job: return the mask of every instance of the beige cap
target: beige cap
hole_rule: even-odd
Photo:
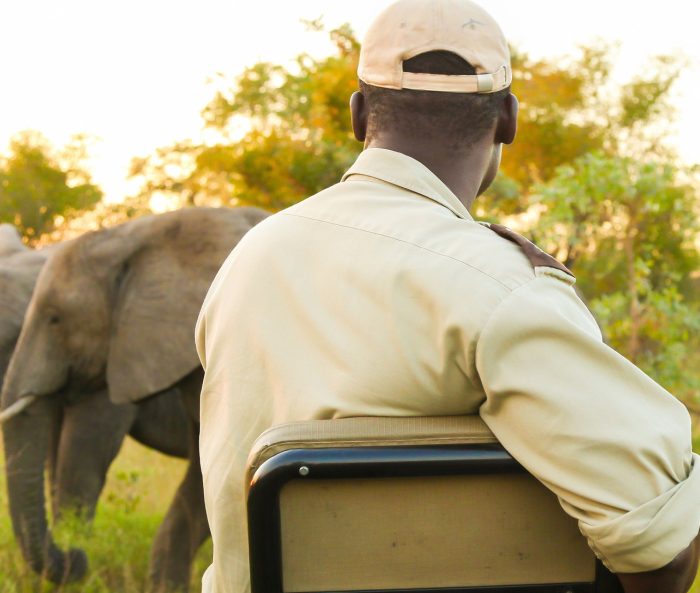
[[[359,78],[367,84],[387,88],[469,93],[493,93],[508,87],[512,79],[508,45],[498,24],[483,8],[468,0],[399,0],[383,11],[372,23],[362,43],[358,71]],[[476,69],[477,75],[449,75],[403,72],[403,61],[421,54],[440,50],[453,52],[469,62]]]

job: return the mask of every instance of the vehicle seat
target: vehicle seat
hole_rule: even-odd
[[[275,593],[421,591],[537,593],[621,593],[619,582],[596,560],[574,520],[564,513],[555,496],[509,455],[478,416],[394,418],[369,417],[301,422],[276,426],[260,435],[249,455],[247,489],[252,593]]]

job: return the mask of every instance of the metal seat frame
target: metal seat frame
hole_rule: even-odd
[[[279,453],[264,462],[255,472],[250,483],[247,502],[251,582],[251,593],[284,593],[283,582],[279,498],[282,488],[292,480],[324,480],[356,478],[444,476],[526,472],[500,445],[482,444],[478,445],[354,447],[307,449],[289,449]],[[428,589],[399,589],[366,591],[353,593],[516,593],[623,593],[620,583],[601,563],[597,561],[595,582]]]

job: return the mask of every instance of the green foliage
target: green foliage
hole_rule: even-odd
[[[330,36],[336,48],[336,54],[319,60],[304,54],[297,57],[295,72],[267,63],[260,63],[246,69],[237,79],[234,87],[217,93],[214,99],[203,111],[203,116],[207,124],[219,130],[224,130],[234,116],[243,116],[251,119],[253,130],[269,132],[273,129],[288,132],[295,137],[314,141],[343,142],[351,139],[348,123],[350,114],[348,102],[350,94],[357,89],[356,71],[359,54],[359,44],[348,25],[330,31]]]
[[[644,76],[638,76],[621,89],[620,108],[617,118],[618,127],[628,128],[651,121],[659,117],[667,117],[672,114],[667,99],[670,91],[681,72],[682,62],[669,56],[658,56],[652,63],[648,73]]]
[[[74,213],[70,218],[62,220],[61,224],[57,225],[55,230],[43,236],[42,243],[54,243],[72,239],[85,233],[99,229],[106,228],[125,222],[130,219],[153,213],[145,196],[133,196],[119,202],[108,203],[102,200],[95,206],[89,210]]]
[[[683,64],[681,60],[667,56],[657,56],[647,65],[645,71],[619,87],[613,86],[610,80],[613,58],[613,47],[607,44],[580,48],[578,57],[555,60],[532,60],[527,55],[513,51],[513,91],[519,99],[520,109],[516,142],[510,146],[505,146],[501,174],[514,180],[520,186],[521,196],[504,200],[498,190],[491,190],[477,203],[478,215],[483,216],[504,216],[523,213],[532,205],[528,196],[534,185],[545,183],[555,175],[558,167],[568,164],[590,152],[603,152],[610,156],[623,155],[641,159],[656,159],[661,155],[672,161],[676,155],[663,143],[675,114],[670,102],[670,92]]]
[[[76,216],[79,212],[93,207],[102,197],[102,191],[90,182],[89,176],[81,165],[81,161],[84,157],[84,139],[78,138],[60,154],[56,155],[45,139],[38,134],[26,132],[13,138],[10,144],[10,153],[8,157],[0,160],[0,222],[7,222],[15,225],[29,241],[35,241],[44,234],[52,231],[58,218],[66,219]]]
[[[347,24],[329,33],[337,51],[329,57],[316,59],[302,53],[291,68],[261,62],[247,68],[232,81],[220,76],[220,89],[201,113],[207,126],[220,140],[199,145],[184,141],[158,150],[153,156],[133,160],[131,175],[142,179],[141,195],[148,196],[163,192],[180,197],[180,204],[254,204],[272,210],[282,209],[336,182],[362,148],[350,131],[349,96],[357,89],[356,70],[360,45]],[[513,90],[521,102],[517,143],[505,148],[500,180],[477,205],[478,215],[490,217],[522,213],[531,205],[526,198],[532,185],[548,181],[559,167],[595,150],[617,155],[625,146],[640,153],[641,138],[654,124],[670,117],[669,92],[680,68],[678,61],[662,57],[654,61],[644,74],[618,89],[610,88],[613,48],[607,44],[581,48],[576,58],[537,60],[513,49]],[[644,143],[645,152],[660,149],[657,141]],[[307,24],[312,31],[323,31],[319,21]]]
[[[0,593],[142,593],[148,590],[148,566],[153,539],[167,509],[185,467],[183,460],[166,457],[129,440],[110,470],[105,491],[100,501],[94,522],[89,526],[76,515],[66,514],[53,532],[60,548],[79,547],[88,552],[89,572],[82,581],[68,586],[58,587],[42,580],[32,572],[22,557],[13,535],[9,513],[0,513]],[[201,576],[211,560],[211,543],[207,543],[198,553],[193,571],[191,590],[198,591],[201,586]],[[0,461],[0,508],[7,509],[4,467]]]
[[[556,60],[533,60],[525,54],[513,50],[513,91],[519,99],[520,109],[517,141],[505,149],[502,172],[513,179],[526,191],[535,183],[548,180],[559,165],[570,162],[579,156],[603,146],[607,125],[599,116],[600,89],[608,82],[611,67],[609,46],[581,48],[580,56],[576,59]]]
[[[349,96],[357,89],[356,73],[359,45],[351,30],[345,26],[329,32],[336,48],[336,54],[318,60],[304,54],[298,56],[292,69],[269,63],[258,63],[248,68],[231,82],[221,78],[222,89],[217,92],[202,114],[207,126],[221,137],[221,142],[202,146],[184,142],[160,149],[152,156],[134,160],[131,174],[143,180],[142,195],[164,192],[179,195],[183,204],[208,203],[246,203],[276,210],[292,204],[336,182],[361,149],[350,130]],[[610,48],[604,47],[583,48],[578,59],[561,62],[530,59],[527,55],[513,52],[514,90],[520,99],[521,111],[518,142],[505,151],[502,179],[510,178],[525,193],[533,183],[549,179],[557,167],[604,145],[609,124],[597,102],[601,88],[607,83],[610,70]],[[501,213],[522,212],[524,201],[516,199],[511,190],[503,194],[492,190],[482,202]],[[319,31],[319,23],[312,23],[310,28]],[[242,128],[247,131],[237,140]]]
[[[583,293],[590,296],[590,305],[602,327],[608,343],[680,396],[690,399],[700,386],[700,377],[688,372],[697,347],[697,332],[700,328],[700,308],[689,279],[700,263],[695,243],[698,232],[698,202],[693,188],[678,181],[679,172],[672,164],[640,161],[627,157],[612,157],[599,153],[590,153],[559,169],[549,183],[537,186],[533,199],[541,208],[542,214],[536,225],[536,237],[542,246],[557,254],[576,274]]]
[[[476,211],[472,212],[479,220],[497,223],[505,216],[516,213],[523,213],[523,188],[514,178],[509,176],[500,168],[495,179],[484,195],[479,197],[474,207]]]
[[[349,28],[344,26],[329,32],[337,51],[333,56],[317,60],[305,54],[297,57],[294,68],[290,70],[268,63],[260,63],[247,68],[227,89],[219,91],[203,111],[203,117],[208,127],[216,132],[222,141],[208,146],[180,143],[160,150],[151,157],[133,160],[131,174],[144,180],[142,192],[146,195],[161,192],[180,194],[183,203],[196,204],[208,203],[256,205],[274,211],[288,206],[336,182],[362,149],[350,132],[349,96],[357,89],[356,70],[360,46]],[[248,127],[247,133],[237,142],[232,139],[242,124]]]

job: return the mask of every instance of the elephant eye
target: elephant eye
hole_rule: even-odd
[[[51,325],[55,325],[59,323],[60,321],[60,319],[58,315],[54,314],[49,317],[49,324]]]

